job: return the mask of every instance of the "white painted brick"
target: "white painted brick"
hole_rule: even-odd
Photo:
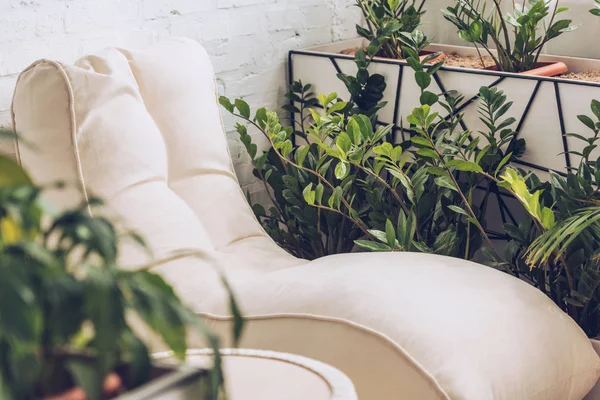
[[[84,32],[99,28],[109,28],[127,24],[130,26],[136,26],[139,24],[141,9],[141,4],[135,0],[71,0],[66,3],[65,22],[65,28],[68,33]]]
[[[170,24],[170,33],[174,36],[185,36],[201,42],[230,38],[229,28],[230,22],[228,18],[228,14],[226,11],[216,10],[207,13],[203,13],[197,16],[193,16],[174,18]]]
[[[185,36],[201,42],[211,56],[215,69],[220,92],[231,98],[242,97],[255,109],[259,107],[278,108],[282,103],[287,84],[285,62],[289,50],[356,36],[354,26],[360,16],[352,0],[0,0],[0,125],[10,123],[10,103],[17,74],[38,58],[49,58],[71,63],[79,57],[107,46],[146,47],[168,36]],[[257,197],[264,197],[264,188],[252,175],[250,161],[233,128],[236,120],[224,112],[223,117],[228,134],[228,140],[240,182]],[[269,147],[266,139],[252,130],[251,135],[261,150]],[[0,151],[12,152],[12,145],[0,145]]]
[[[142,5],[144,18],[149,19],[161,18],[200,12],[212,11],[217,10],[218,0],[143,0]]]
[[[274,0],[218,0],[218,8],[245,7],[256,5],[274,3]]]

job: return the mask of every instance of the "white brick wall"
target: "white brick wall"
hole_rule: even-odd
[[[212,57],[221,92],[231,97],[243,97],[253,106],[277,107],[282,102],[286,81],[285,62],[288,49],[300,48],[355,36],[354,28],[358,15],[353,0],[0,0],[0,125],[8,123],[10,101],[17,74],[37,58],[49,58],[70,63],[82,55],[107,46],[145,47],[168,35],[185,36],[203,43]],[[243,185],[252,192],[261,190],[252,176],[245,152],[239,145],[236,136],[231,134],[230,146],[238,174]],[[231,128],[232,120],[226,117],[226,125]],[[6,144],[0,144],[0,151],[7,150]]]

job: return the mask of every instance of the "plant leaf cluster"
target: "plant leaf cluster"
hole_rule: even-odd
[[[600,102],[594,100],[591,104],[591,114],[577,116],[582,124],[590,131],[589,135],[570,133],[565,135],[581,143],[580,150],[570,151],[572,159],[579,156],[580,161],[577,167],[570,168],[564,176],[551,170],[549,183],[542,181],[531,172],[507,170],[502,184],[511,189],[520,199],[531,217],[530,221],[523,221],[517,226],[508,223],[504,228],[511,238],[506,249],[505,258],[517,275],[532,283],[554,300],[556,304],[573,318],[591,338],[600,334],[600,294],[597,289],[600,284],[600,194],[600,157],[592,157],[598,146],[600,127]]]
[[[516,121],[503,117],[511,105],[500,90],[483,88],[480,97],[480,112],[490,132],[474,133],[461,129],[459,106],[464,99],[455,92],[437,93],[428,90],[434,75],[442,64],[427,64],[439,56],[435,53],[421,61],[418,54],[429,42],[419,31],[402,36],[409,63],[415,70],[415,79],[421,90],[421,106],[408,116],[410,127],[398,130],[403,138],[399,144],[389,142],[394,126],[380,126],[368,115],[354,113],[352,105],[339,99],[336,93],[313,98],[310,85],[294,84],[289,97],[305,107],[289,106],[288,110],[300,115],[298,135],[304,144],[292,145],[293,127],[283,127],[276,113],[260,109],[252,117],[241,100],[219,99],[226,109],[252,125],[270,141],[272,149],[257,158],[245,125],[238,124],[236,128],[254,161],[257,176],[263,180],[274,204],[267,214],[262,206],[253,206],[254,210],[276,240],[294,254],[308,258],[352,250],[355,245],[371,250],[386,251],[424,251],[472,259],[486,237],[483,226],[477,222],[485,212],[491,189],[480,203],[475,204],[473,193],[478,186],[496,184],[487,177],[476,172],[485,172],[493,176],[514,157],[519,157],[524,148],[524,141],[515,139],[510,126]],[[444,108],[446,116],[432,111],[433,106]],[[335,221],[344,231],[335,231],[330,224]]]
[[[424,10],[425,0],[421,0],[417,5],[417,0],[356,0],[356,4],[361,10],[366,22],[366,28],[359,25],[356,26],[357,32],[360,36],[366,38],[371,44],[377,46],[377,52],[369,55],[397,59],[402,59],[406,57],[402,47],[401,35],[403,32],[410,33],[417,29],[421,23],[421,19],[425,12]]]
[[[82,386],[90,400],[101,400],[104,377],[123,363],[129,364],[131,371],[130,389],[149,381],[151,368],[149,350],[131,325],[130,314],[135,315],[151,331],[157,334],[178,358],[184,358],[187,345],[187,327],[197,330],[218,354],[219,340],[191,310],[184,306],[169,284],[147,267],[131,270],[122,269],[118,263],[118,245],[120,237],[111,221],[101,216],[90,216],[88,205],[95,211],[102,202],[96,198],[77,208],[54,214],[46,209],[41,198],[46,187],[37,186],[24,170],[9,157],[0,155],[0,398],[5,399],[32,399],[60,393],[75,385]],[[220,362],[218,356],[211,374],[210,389],[204,398],[216,398],[223,390]],[[241,333],[241,316],[232,296],[231,306],[236,322],[236,339]],[[129,237],[146,249],[143,239],[131,232]]]
[[[513,10],[509,13],[503,12],[503,5],[501,0],[494,0],[490,2],[483,0],[457,0],[455,4],[446,8],[443,12],[445,18],[457,27],[459,38],[474,45],[481,57],[480,47],[492,58],[498,70],[506,72],[522,72],[535,68],[544,45],[564,33],[577,29],[580,25],[572,25],[571,19],[558,19],[559,14],[568,10],[568,8],[558,6],[558,1],[553,2],[548,0],[531,0],[526,3],[513,3]]]

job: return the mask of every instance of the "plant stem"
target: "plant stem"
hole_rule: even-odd
[[[467,209],[467,211],[476,223],[474,223],[482,235],[483,239],[491,250],[495,252],[495,247],[489,238],[487,234],[481,225],[468,200],[462,191],[459,185],[450,169],[446,167],[443,161],[443,156],[438,150],[433,140],[428,133],[426,135],[427,139],[430,143],[432,148],[438,156],[443,168],[452,181],[453,184]],[[423,131],[427,132],[427,127],[422,127]]]
[[[321,182],[334,191],[335,187],[325,178],[318,172],[297,164],[283,156],[275,147],[271,138],[256,122],[237,113],[232,113],[233,115],[250,123],[262,132],[268,139],[274,151],[283,163],[290,165],[300,170],[302,170],[318,178],[320,182]],[[356,221],[356,225],[368,236],[368,228],[364,222],[357,216]],[[348,211],[351,212],[352,208],[345,198],[341,195],[340,199]],[[348,216],[347,217],[354,220],[352,217]],[[329,209],[326,206],[322,208]],[[337,211],[343,215],[347,215],[342,213]]]
[[[466,261],[467,260],[469,259],[470,243],[471,224],[468,220],[467,223],[467,231],[466,238],[465,255],[464,257]],[[468,197],[470,202],[472,201],[472,188],[471,190],[470,188]]]
[[[544,32],[544,39],[538,46],[539,48],[534,59],[533,64],[537,63],[542,50],[544,45],[548,42],[547,35],[547,29],[545,29]],[[556,11],[558,7],[559,0],[555,0],[555,3],[551,19],[550,20],[548,26],[551,27],[556,16]]]
[[[510,42],[508,34],[508,29],[505,21],[503,17],[502,11],[500,7],[500,1],[498,0],[493,0],[493,2],[497,10],[499,20],[500,20],[501,25],[501,29],[503,33],[506,45],[505,47],[507,55],[511,55],[511,49]],[[498,50],[500,51],[500,47]]]
[[[350,162],[351,165],[353,165],[368,174],[372,176],[382,184],[387,190],[391,192],[394,197],[404,212],[408,215],[410,211],[409,210],[404,202],[397,192],[382,178],[369,169],[365,168],[359,164],[354,162]]]
[[[485,63],[483,59],[482,55],[477,45],[475,43],[474,46],[477,52],[481,63],[482,69],[484,69],[486,68]]]

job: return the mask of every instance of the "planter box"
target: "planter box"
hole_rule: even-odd
[[[600,380],[596,385],[584,399],[585,400],[600,400]],[[591,342],[594,349],[600,356],[600,341],[591,338]]]
[[[527,141],[527,150],[519,163],[523,167],[534,170],[541,178],[546,177],[548,169],[564,172],[566,167],[578,164],[577,158],[562,154],[566,150],[579,150],[583,147],[577,139],[564,138],[563,134],[573,132],[587,135],[591,132],[576,117],[580,114],[590,114],[589,106],[592,99],[600,99],[600,83],[596,83],[555,78],[538,77],[493,71],[451,67],[442,67],[435,75],[429,90],[438,93],[448,90],[456,90],[466,97],[459,110],[464,114],[464,128],[476,133],[486,127],[479,120],[476,101],[480,86],[495,86],[503,90],[513,105],[507,116],[515,117],[517,122],[514,126],[519,137]],[[341,50],[364,46],[365,42],[361,38],[302,50],[292,50],[289,55],[289,82],[297,80],[313,84],[315,93],[326,93],[336,92],[343,98],[350,98],[344,85],[335,75],[340,72],[353,75],[357,72],[352,56],[338,54]],[[398,137],[400,124],[408,125],[405,118],[419,103],[419,89],[414,80],[413,70],[403,61],[377,58],[370,66],[370,72],[384,75],[387,83],[384,100],[389,103],[379,114],[380,124],[395,124],[394,134]],[[571,72],[600,69],[600,60],[552,56],[542,56],[539,61],[561,61],[568,65]],[[467,47],[442,45],[431,45],[426,50],[439,51],[467,56],[477,55],[475,49]],[[439,105],[436,110],[442,115],[448,114]]]

